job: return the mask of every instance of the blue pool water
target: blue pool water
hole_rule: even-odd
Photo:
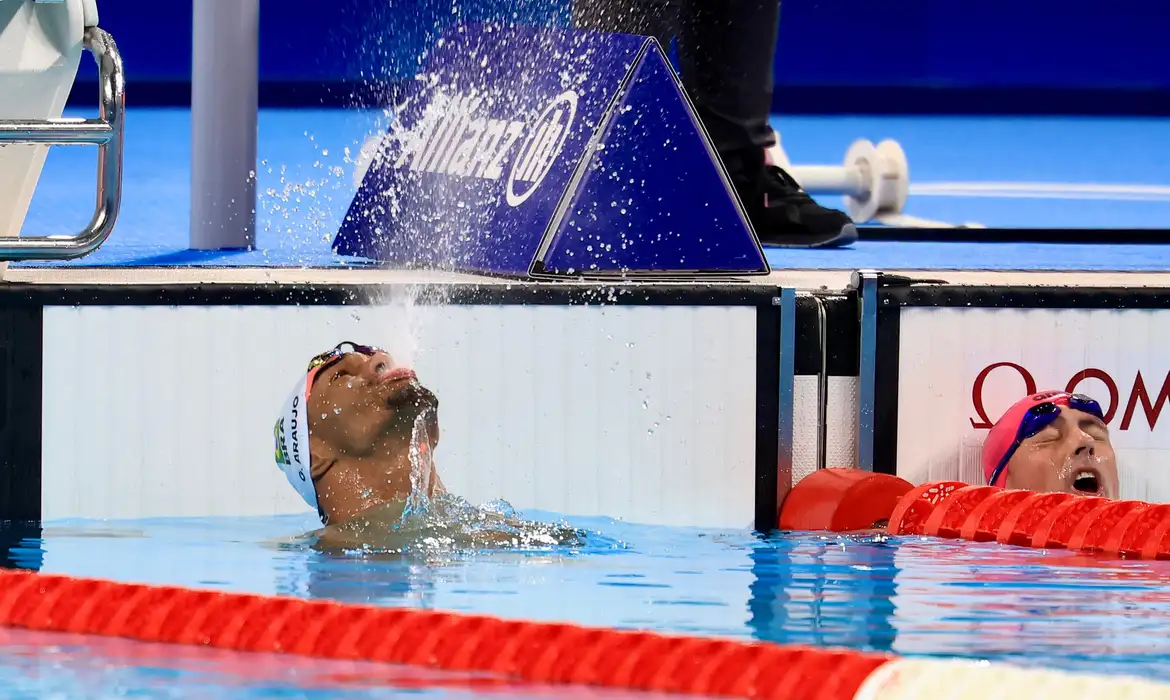
[[[130,697],[173,698],[303,698],[307,699],[419,697],[432,698],[522,697],[528,700],[563,698],[570,700],[628,700],[667,699],[679,696],[581,688],[546,687],[517,683],[484,674],[460,674],[358,662],[325,661],[284,655],[236,653],[213,649],[145,644],[127,640],[19,631],[0,630],[0,677],[5,697],[13,700],[76,699],[100,700]]]
[[[947,655],[1106,673],[1125,673],[1170,680],[1170,563],[1090,559],[1061,552],[915,538],[851,538],[809,533],[761,537],[749,532],[642,526],[598,518],[566,518],[590,534],[578,545],[471,550],[429,542],[400,553],[324,553],[296,537],[317,525],[308,515],[236,519],[160,519],[133,521],[56,521],[39,528],[8,526],[8,564],[57,573],[129,581],[489,614],[508,617],[891,652],[907,655]],[[464,678],[372,665],[358,669],[304,659],[241,661],[240,655],[90,639],[8,632],[0,640],[0,685],[38,689],[47,698],[46,684],[84,688],[176,687],[180,697],[211,696],[210,688],[229,688],[240,697],[338,697],[337,692],[369,693],[358,685],[421,689],[444,696],[475,691]],[[505,694],[539,695],[539,689],[518,686]],[[525,513],[540,520],[561,520],[553,513]]]

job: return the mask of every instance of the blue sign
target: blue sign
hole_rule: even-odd
[[[458,25],[439,38],[417,79],[420,87],[397,114],[349,209],[333,246],[338,253],[374,259],[395,267],[420,267],[516,276],[667,276],[767,274],[769,265],[696,116],[656,41],[644,37],[483,25]]]

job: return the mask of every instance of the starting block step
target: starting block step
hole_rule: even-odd
[[[460,24],[447,29],[429,53],[414,94],[396,113],[373,154],[333,244],[337,253],[372,259],[392,267],[434,267],[472,273],[538,277],[706,277],[768,274],[769,268],[760,244],[697,115],[657,41],[649,37],[505,26]]]

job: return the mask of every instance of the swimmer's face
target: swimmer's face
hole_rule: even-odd
[[[409,441],[415,420],[420,413],[429,410],[432,417],[436,415],[438,401],[434,394],[419,383],[413,371],[396,365],[393,358],[381,350],[368,354],[355,351],[344,354],[325,364],[316,375],[309,392],[310,435],[326,444],[335,457],[362,458],[397,455]],[[432,447],[438,442],[437,418],[427,427]]]
[[[1111,445],[1107,426],[1095,416],[1063,405],[1057,417],[1039,432],[1021,443],[1008,464],[1006,487],[1010,489],[1025,489],[1040,492],[1061,492],[1117,498],[1119,490],[1115,453]]]

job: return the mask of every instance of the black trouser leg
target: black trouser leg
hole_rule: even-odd
[[[787,173],[765,166],[765,149],[776,142],[769,123],[773,90],[773,68],[781,0],[677,0],[672,12],[671,0],[574,0],[574,23],[578,28],[656,36],[667,47],[671,34],[677,34],[682,82],[718,153],[760,239],[765,243],[803,246],[848,245],[858,238],[856,229],[845,214],[818,206]]]
[[[677,0],[574,0],[572,6],[572,21],[575,28],[585,30],[653,36],[662,44],[664,51],[668,50],[670,43],[676,32]]]
[[[679,41],[679,56],[682,81],[717,149],[721,154],[751,146],[768,147],[775,141],[768,122],[773,91],[773,65],[781,0],[573,0],[573,24],[580,29],[655,36],[666,50],[676,33]]]
[[[766,148],[775,142],[769,124],[773,87],[773,67],[781,0],[684,0],[679,9],[679,57],[683,83],[717,149],[722,155],[750,147]]]

